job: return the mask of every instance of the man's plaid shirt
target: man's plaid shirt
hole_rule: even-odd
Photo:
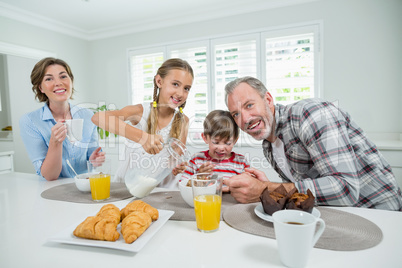
[[[348,206],[375,208],[390,210],[402,210],[402,204],[401,191],[389,165],[373,143],[368,139],[360,128],[353,122],[348,114],[331,103],[316,99],[308,99],[286,106],[275,104],[275,136],[282,140],[292,175],[296,181],[295,185],[299,192],[306,192],[309,188],[316,197],[317,205]],[[263,144],[264,155],[285,182],[289,182],[272,156],[272,147],[270,142],[264,139]]]

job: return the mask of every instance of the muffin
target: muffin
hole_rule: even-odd
[[[280,185],[280,186],[273,190],[274,191],[269,191],[268,187],[263,191],[260,197],[261,202],[265,213],[269,215],[271,215],[275,212],[279,210],[285,209],[286,204],[291,195],[296,191],[295,188],[290,192],[288,193],[283,185]]]
[[[302,210],[311,213],[314,207],[315,199],[313,195],[308,188],[307,194],[299,193],[297,189],[295,188],[287,192],[284,186],[280,184],[280,186],[273,190],[274,191],[269,191],[268,187],[263,191],[260,197],[261,202],[265,213],[271,216],[274,212],[285,209],[293,209]]]
[[[288,209],[293,209],[302,210],[311,213],[314,207],[315,202],[315,198],[310,190],[311,189],[308,189],[306,194],[295,192],[289,199],[286,205],[287,210]]]

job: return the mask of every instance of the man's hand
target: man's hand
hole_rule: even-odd
[[[264,173],[265,181],[261,181],[263,172],[259,171],[257,172],[253,168],[252,172],[247,172],[234,176],[229,179],[224,179],[224,184],[228,187],[231,194],[238,202],[243,203],[248,203],[259,202],[260,200],[259,198],[262,192],[267,186],[269,182]]]
[[[261,181],[266,182],[268,182],[269,181],[264,172],[253,168],[245,168],[245,172],[249,173],[250,174],[254,177]]]

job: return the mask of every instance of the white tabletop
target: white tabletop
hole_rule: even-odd
[[[221,222],[219,230],[215,233],[205,234],[197,231],[195,222],[169,220],[138,253],[134,253],[110,249],[61,244],[47,241],[49,237],[97,212],[104,204],[84,204],[49,200],[41,198],[42,191],[60,184],[73,182],[72,178],[48,182],[35,175],[22,173],[0,174],[0,268],[31,267],[176,267],[265,267],[282,267],[279,257],[275,240],[248,234],[229,227],[225,222]],[[370,249],[357,251],[333,251],[313,248],[307,267],[402,267],[402,213],[358,208],[339,208],[339,209],[362,216],[378,225],[383,233],[383,241],[378,245]],[[113,203],[119,207],[123,207],[133,199],[129,199]]]

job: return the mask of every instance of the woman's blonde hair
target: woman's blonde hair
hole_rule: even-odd
[[[70,66],[64,61],[60,59],[49,57],[41,60],[35,65],[31,73],[31,76],[32,90],[35,94],[35,98],[40,102],[47,102],[48,98],[46,94],[42,93],[40,87],[42,82],[45,75],[46,69],[51,65],[59,65],[65,68],[65,69],[67,73],[71,79],[72,83],[74,82],[74,77],[71,70]],[[73,94],[75,91],[74,87],[72,87],[72,91],[70,99],[72,99]]]
[[[194,76],[192,68],[188,62],[184,60],[177,58],[173,58],[167,60],[161,65],[156,74],[153,81],[154,85],[154,89],[153,100],[154,102],[158,103],[159,97],[158,87],[155,78],[157,74],[163,79],[167,75],[170,70],[176,69],[186,71],[194,78]],[[180,112],[176,112],[175,116],[173,120],[172,125],[169,136],[175,138],[179,138],[184,120],[184,115]],[[149,134],[156,134],[156,130],[158,125],[158,110],[156,105],[152,105],[150,114],[147,121],[148,131]],[[184,102],[179,108],[184,109],[186,102]]]

